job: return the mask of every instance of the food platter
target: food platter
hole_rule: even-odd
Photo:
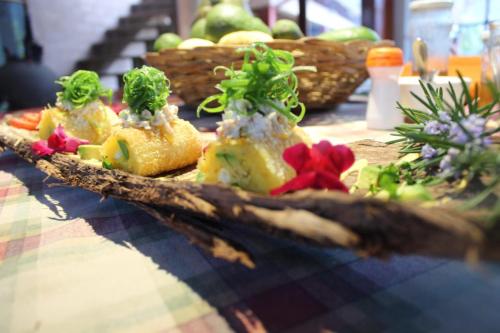
[[[276,50],[263,43],[255,43],[241,50],[245,54],[240,68],[218,67],[226,76],[217,87],[219,92],[199,103],[197,113],[222,113],[215,133],[203,133],[178,115],[178,107],[168,102],[169,82],[163,71],[147,66],[132,69],[124,75],[124,96],[125,108],[116,113],[100,99],[110,95],[95,72],[80,70],[57,81],[62,87],[55,106],[46,108],[42,112],[9,115],[0,125],[0,147],[10,149],[60,183],[131,202],[217,257],[254,267],[253,248],[244,243],[247,232],[258,232],[264,237],[281,238],[317,246],[348,248],[361,255],[382,257],[394,254],[417,254],[471,259],[500,259],[500,222],[500,158],[496,133],[500,131],[495,119],[495,103],[482,107],[468,95],[466,83],[462,80],[464,94],[458,98],[452,86],[448,92],[454,98],[454,105],[444,105],[442,90],[436,90],[431,84],[421,85],[427,100],[420,100],[427,109],[419,110],[398,106],[413,123],[396,125],[391,143],[364,140],[345,145],[334,145],[326,138],[313,138],[314,129],[303,128],[297,125],[304,117],[307,107],[299,100],[297,72],[316,72],[315,66],[295,66],[293,53],[283,50]]]
[[[31,145],[35,139],[32,132],[12,128],[3,123],[0,127],[0,145],[2,149],[9,149],[51,177],[66,185],[83,188],[106,197],[112,197],[128,201],[136,205],[166,225],[189,238],[191,242],[201,247],[214,256],[254,267],[252,248],[244,248],[245,232],[257,231],[264,235],[324,247],[340,247],[353,250],[360,255],[384,257],[394,254],[416,254],[458,258],[500,260],[500,230],[496,228],[486,228],[479,222],[481,213],[462,213],[451,206],[426,208],[421,206],[396,202],[390,202],[332,191],[320,191],[306,190],[275,197],[253,193],[222,185],[199,184],[194,181],[194,173],[191,167],[158,177],[141,177],[118,170],[108,170],[81,160],[77,156],[58,153],[51,156],[40,157],[33,154]],[[350,145],[358,158],[363,158],[374,164],[387,163],[398,157],[398,147],[366,139]],[[354,181],[352,176],[345,180],[348,184]]]

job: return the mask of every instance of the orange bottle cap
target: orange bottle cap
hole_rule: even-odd
[[[382,67],[403,66],[403,53],[401,49],[396,47],[381,47],[379,48],[374,48],[370,49],[367,56],[366,65],[368,67]]]

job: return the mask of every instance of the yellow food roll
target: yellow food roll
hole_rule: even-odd
[[[295,176],[295,171],[283,160],[282,156],[285,149],[295,144],[302,142],[309,144],[309,137],[299,128],[295,127],[292,135],[285,138],[276,138],[265,140],[253,141],[247,138],[217,140],[209,144],[198,164],[198,169],[201,173],[202,180],[206,183],[221,183],[239,187],[246,190],[261,193],[267,193],[271,190],[281,185]]]
[[[188,122],[181,119],[176,119],[170,123],[173,133],[171,134],[164,133],[159,130],[152,130],[140,129],[131,127],[127,128],[118,128],[114,130],[112,134],[104,143],[102,149],[104,159],[111,164],[113,168],[120,169],[135,174],[143,176],[151,176],[190,165],[195,163],[201,154],[202,148],[202,144],[199,132]]]
[[[116,114],[107,106],[99,102],[98,107],[72,111],[67,111],[56,107],[48,108],[42,111],[41,118],[39,125],[39,135],[41,139],[47,139],[59,124],[63,126],[66,133],[70,136],[88,140],[92,144],[102,144],[112,132],[112,128],[118,124],[119,120]]]

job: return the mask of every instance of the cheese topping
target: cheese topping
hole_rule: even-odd
[[[170,105],[166,104],[164,108],[155,112],[154,115],[148,110],[143,110],[140,115],[132,112],[128,108],[121,111],[119,115],[120,118],[124,127],[129,127],[140,128],[148,130],[151,130],[155,128],[160,128],[169,134],[173,134],[173,130],[171,126],[172,121],[178,119],[178,107],[174,105]]]
[[[222,117],[222,121],[217,123],[219,127],[216,130],[218,136],[233,139],[247,137],[253,140],[266,140],[272,138],[286,136],[290,135],[294,125],[284,116],[268,106],[263,106],[259,107],[258,111],[248,116],[248,110],[251,106],[250,102],[243,100],[238,100],[230,102]],[[280,102],[275,101],[278,106]]]

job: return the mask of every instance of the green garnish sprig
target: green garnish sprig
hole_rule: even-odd
[[[124,89],[123,102],[127,103],[131,112],[132,112],[140,116],[143,111],[147,110],[154,115],[156,111],[161,110],[167,103],[167,99],[170,93],[169,87],[170,83],[163,72],[155,68],[147,66],[143,66],[140,68],[135,68],[131,70],[124,75]]]
[[[212,114],[222,112],[227,108],[231,101],[247,100],[252,106],[246,110],[234,110],[249,116],[257,112],[263,107],[270,108],[282,114],[293,123],[300,122],[305,115],[305,105],[299,101],[298,90],[298,79],[295,72],[300,71],[317,71],[314,66],[294,66],[295,62],[293,55],[289,51],[275,50],[263,43],[255,43],[250,46],[238,49],[237,52],[244,52],[243,64],[240,70],[221,66],[214,67],[214,72],[224,69],[227,79],[221,81],[216,87],[221,93],[206,98],[199,106],[197,110],[198,117],[202,110]],[[215,102],[219,105],[211,108],[208,105]],[[300,107],[299,113],[295,114],[293,110]]]
[[[436,89],[430,84],[419,81],[425,97],[422,98],[413,93],[411,94],[425,107],[425,111],[405,107],[398,103],[398,108],[414,123],[397,126],[394,135],[400,138],[389,142],[403,144],[400,153],[404,155],[416,153],[421,156],[411,163],[410,170],[413,177],[432,177],[441,181],[460,182],[465,181],[466,185],[480,183],[482,190],[465,203],[462,208],[472,208],[480,204],[489,198],[496,202],[492,210],[494,219],[500,217],[500,152],[498,145],[493,144],[492,135],[500,131],[499,127],[488,129],[487,125],[492,116],[500,112],[496,107],[500,101],[498,91],[492,91],[493,101],[487,105],[480,107],[476,85],[475,99],[471,95],[467,85],[459,72],[462,88],[462,92],[459,96],[451,84],[446,90],[452,100],[451,105],[443,97],[443,88]]]
[[[62,86],[62,91],[57,93],[57,100],[68,110],[80,109],[102,97],[106,97],[110,102],[112,99],[112,90],[102,86],[98,75],[96,72],[85,70],[79,70],[68,76],[64,76],[55,82]]]

